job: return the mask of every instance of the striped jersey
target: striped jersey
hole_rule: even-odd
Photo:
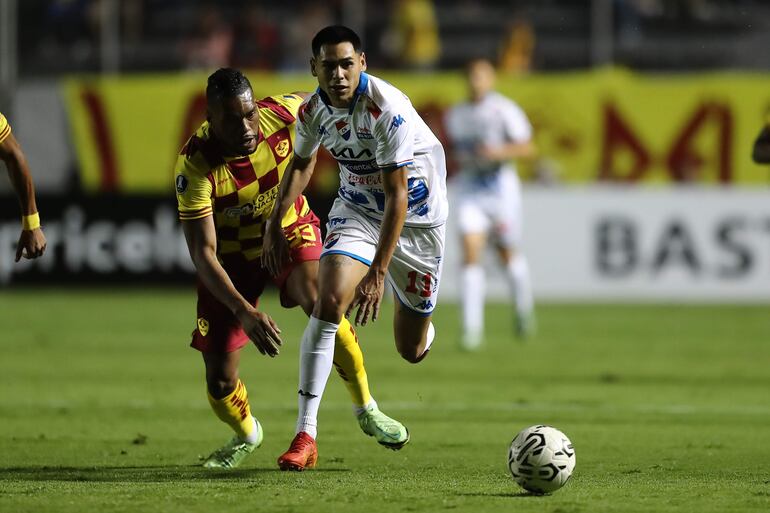
[[[0,112],[0,143],[2,143],[8,136],[11,132],[11,127],[4,115]]]
[[[322,144],[338,162],[340,183],[338,196],[360,213],[380,221],[384,213],[385,195],[382,183],[382,168],[406,168],[408,183],[408,202],[405,226],[438,226],[445,222],[448,210],[446,188],[446,170],[444,152],[439,141],[418,114],[407,97],[399,90],[385,81],[362,72],[350,108],[335,108],[320,88],[300,106],[295,154],[306,159]]]
[[[258,143],[255,151],[249,155],[230,157],[223,155],[218,143],[213,137],[208,121],[204,122],[184,146],[178,158],[175,171],[175,182],[180,220],[193,220],[213,215],[217,233],[217,252],[220,256],[240,254],[248,260],[254,260],[262,254],[262,240],[265,223],[273,209],[282,177],[290,162],[294,145],[296,113],[303,99],[298,95],[278,95],[257,101],[258,115]],[[289,226],[310,212],[306,199],[302,195],[282,218],[282,226]]]

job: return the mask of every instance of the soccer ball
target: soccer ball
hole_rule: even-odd
[[[576,463],[575,452],[571,442],[564,433],[552,427],[544,425],[536,425],[527,428],[518,433],[511,443],[508,453],[508,466],[513,479],[527,491],[540,494],[550,493],[562,487],[570,479]]]

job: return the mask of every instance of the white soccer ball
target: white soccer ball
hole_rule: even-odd
[[[575,467],[576,461],[575,452],[571,442],[564,433],[552,427],[544,425],[536,425],[527,428],[518,433],[511,443],[508,453],[508,466],[513,479],[526,490],[538,494],[550,493],[559,489],[569,480]]]

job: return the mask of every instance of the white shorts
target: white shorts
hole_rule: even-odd
[[[461,234],[486,233],[491,232],[497,244],[512,249],[520,247],[522,242],[523,225],[520,183],[518,176],[514,170],[504,170],[484,182],[469,177],[461,176],[458,182],[459,187],[458,206],[454,209],[457,214],[458,226]]]
[[[385,278],[393,289],[398,300],[406,307],[417,314],[427,316],[431,314],[436,304],[443,261],[445,225],[434,227],[403,227]],[[364,215],[349,205],[343,200],[337,198],[329,214],[326,237],[321,257],[332,254],[346,255],[370,266],[374,256],[380,232],[380,222]]]

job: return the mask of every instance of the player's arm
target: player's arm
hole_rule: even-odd
[[[478,150],[479,156],[486,161],[497,162],[505,162],[516,159],[533,158],[536,153],[536,148],[532,140],[532,127],[523,110],[514,104],[509,104],[501,107],[501,114],[506,141],[502,144],[491,146],[483,145]]]
[[[22,215],[22,231],[17,244],[15,259],[18,262],[22,256],[29,259],[41,256],[46,248],[46,239],[40,227],[40,221],[35,200],[34,186],[25,156],[19,144],[11,132],[0,143],[0,158],[5,162],[11,183],[20,204]]]
[[[406,218],[408,195],[407,166],[386,168],[381,171],[385,198],[383,216],[379,237],[374,257],[367,273],[358,285],[355,296],[346,313],[347,317],[358,306],[355,323],[365,325],[370,315],[375,322],[378,318],[380,305],[384,291],[385,276],[394,252]]]
[[[279,192],[272,212],[269,218],[270,221],[277,221],[280,226],[280,221],[307,187],[312,177],[316,161],[317,152],[314,152],[310,157],[306,158],[300,157],[295,154],[284,175],[279,186]]]
[[[216,233],[213,217],[210,215],[202,218],[182,221],[183,230],[191,257],[195,265],[199,278],[207,289],[236,316],[248,336],[255,344],[261,353],[273,357],[277,355],[282,342],[279,336],[280,330],[272,319],[265,313],[257,311],[237,290],[226,272],[219,262],[216,256]]]
[[[279,192],[272,212],[268,219],[265,227],[263,241],[262,264],[275,276],[279,274],[283,265],[289,258],[289,248],[281,224],[284,215],[306,188],[312,176],[315,165],[317,151],[320,144],[317,128],[312,119],[311,113],[305,111],[309,103],[304,103],[297,109],[297,120],[294,126],[295,133],[294,152],[291,162],[285,172],[279,185]]]
[[[285,173],[279,186],[279,192],[272,212],[267,221],[263,241],[262,263],[272,275],[276,276],[280,273],[284,263],[289,260],[289,251],[288,242],[284,234],[281,222],[284,216],[308,185],[312,176],[316,162],[317,152],[313,152],[310,157],[304,158],[295,154]]]
[[[753,147],[752,158],[756,163],[765,164],[770,164],[770,125],[764,127],[755,141]]]
[[[496,146],[485,145],[478,149],[480,155],[484,160],[498,162],[506,162],[515,159],[531,158],[535,156],[536,152],[536,148],[534,144],[531,140],[521,142],[517,141],[510,141]]]

